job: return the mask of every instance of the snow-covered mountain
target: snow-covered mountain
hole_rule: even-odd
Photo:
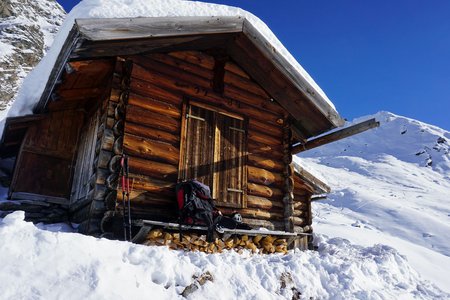
[[[331,236],[344,237],[353,243],[368,246],[376,243],[385,244],[393,247],[406,257],[411,265],[425,278],[450,292],[450,132],[415,120],[385,112],[381,112],[366,118],[375,117],[382,123],[380,127],[350,138],[308,151],[301,155],[301,161],[314,168],[330,185],[333,191],[326,200],[314,204],[314,231]]]
[[[40,60],[52,44],[53,38],[62,22],[65,16],[65,12],[61,6],[54,0],[2,0],[0,3],[0,120],[6,114],[6,110],[11,104],[23,79]]]
[[[170,250],[164,247],[151,247],[90,237],[68,232],[74,230],[66,225],[35,225],[23,221],[24,213],[16,212],[0,220],[0,299],[65,299],[182,299],[184,295],[189,299],[329,299],[450,299],[450,251],[448,241],[450,237],[450,186],[449,131],[386,112],[380,112],[374,116],[382,122],[380,128],[304,153],[300,159],[327,181],[333,189],[329,199],[314,204],[314,226],[318,251],[291,252],[287,255],[256,255],[227,252],[211,255]]]

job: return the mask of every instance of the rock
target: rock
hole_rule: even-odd
[[[208,271],[198,276],[200,277],[193,277],[195,280],[192,284],[188,285],[183,291],[181,295],[184,297],[186,297],[193,293],[197,290],[207,282],[209,281],[213,282],[214,280],[212,274]]]
[[[294,285],[294,281],[293,281],[291,273],[287,272],[283,272],[280,277],[280,289],[279,294],[287,296],[287,292],[291,295],[291,299],[293,300],[297,300],[301,299],[301,293]]]
[[[440,137],[437,139],[437,143],[439,144],[443,144],[448,142],[447,141],[444,137]]]
[[[65,16],[63,8],[54,0],[2,0],[0,3],[0,45],[2,45],[2,54],[0,57],[0,110],[6,109],[12,102],[15,97],[24,77],[36,66],[52,43],[53,37],[58,30]]]

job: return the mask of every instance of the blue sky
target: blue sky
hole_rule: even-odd
[[[210,2],[238,6],[251,12],[263,20],[322,88],[334,103],[342,116],[350,120],[354,118],[384,110],[420,120],[450,130],[450,1],[444,0],[395,0],[364,1],[354,0],[278,0],[243,0],[239,1],[227,0],[211,0]],[[68,12],[78,1],[58,0]]]

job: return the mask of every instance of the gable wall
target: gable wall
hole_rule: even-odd
[[[174,187],[177,181],[180,159],[180,135],[183,122],[183,101],[188,99],[243,116],[248,120],[248,147],[247,174],[248,180],[245,184],[247,196],[246,208],[235,209],[219,207],[224,213],[240,212],[248,223],[271,228],[284,229],[284,210],[283,199],[285,195],[285,172],[286,166],[283,162],[283,130],[286,120],[286,112],[277,104],[270,101],[270,97],[236,65],[230,62],[225,64],[224,85],[223,95],[213,91],[214,66],[215,62],[212,56],[199,52],[187,51],[167,54],[153,54],[127,58],[133,62],[124,128],[123,151],[130,156],[130,168],[131,176],[134,180],[131,198],[134,214],[148,217],[165,215],[173,217],[174,193]],[[122,196],[119,191],[118,196],[120,202]]]

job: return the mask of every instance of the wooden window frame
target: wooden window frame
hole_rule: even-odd
[[[182,116],[180,142],[180,159],[178,175],[178,181],[180,182],[186,178],[186,167],[187,151],[186,147],[187,143],[188,119],[187,117],[190,106],[195,106],[231,118],[237,119],[243,122],[244,137],[242,142],[243,144],[243,148],[242,152],[244,153],[242,163],[242,182],[241,186],[242,190],[242,197],[239,205],[233,203],[220,201],[220,199],[215,199],[215,197],[218,193],[217,188],[219,181],[220,172],[214,172],[211,189],[212,189],[212,196],[218,206],[234,208],[238,209],[247,207],[247,182],[248,138],[247,136],[248,132],[248,118],[238,114],[225,110],[221,108],[209,105],[205,103],[190,99],[186,99],[183,101],[182,112]],[[215,133],[214,149],[213,153],[214,156],[212,160],[214,165],[218,159],[217,157],[218,143],[218,137]],[[217,126],[214,124],[214,130],[218,130]]]

